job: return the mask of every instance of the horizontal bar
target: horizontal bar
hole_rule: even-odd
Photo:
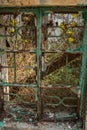
[[[56,36],[52,35],[47,35],[47,38],[56,38],[61,37],[62,33],[61,35],[54,35]]]
[[[35,67],[29,66],[22,66],[20,67],[20,66],[16,68],[20,68],[31,69],[36,70],[36,65]]]
[[[51,11],[63,13],[66,12],[70,13],[71,11],[71,13],[79,11],[87,11],[87,5],[77,5],[75,6],[50,6],[46,7],[48,6],[43,6],[41,7],[43,11],[47,12],[45,11]]]
[[[46,95],[43,97],[54,98],[55,98],[59,100],[59,103],[54,103],[56,104],[52,103],[51,104],[49,103],[44,103],[46,107],[47,106],[58,106],[62,105],[66,107],[77,107],[77,105],[69,105],[64,103],[65,100],[77,100],[77,98],[73,97],[64,97],[62,100],[60,97],[56,96],[46,96]]]
[[[5,12],[9,13],[13,13],[13,11],[15,15],[15,12],[19,12],[17,13],[23,12],[27,12],[25,13],[30,12],[32,12],[36,14],[37,12],[37,8],[31,7],[21,7],[13,6],[14,7],[9,6],[11,7],[6,6],[0,7],[0,13],[7,13]]]
[[[69,54],[69,53],[76,54],[82,54],[84,52],[80,51],[76,51],[72,50],[74,51],[62,50],[42,50],[42,53],[56,53],[63,52]]]
[[[37,67],[27,66],[22,66],[20,67],[20,66],[15,68],[20,69],[19,68],[31,69],[35,70],[36,68]],[[14,68],[16,67],[14,66],[2,66],[1,69],[8,68]]]
[[[13,66],[1,66],[1,69],[8,68],[16,68]]]
[[[42,48],[42,53],[56,53],[63,52],[67,53],[78,54],[76,53],[80,54],[84,53],[82,51],[78,51],[74,50],[76,51],[72,50],[67,49],[69,50],[43,50]],[[13,53],[21,53],[25,52],[30,53],[36,53],[37,52],[36,48],[35,50],[5,50],[0,48],[0,52]],[[77,49],[78,49],[78,48],[77,47]]]
[[[56,26],[52,25],[54,26],[50,25],[45,27],[48,29],[55,28],[55,29],[59,28],[63,30],[64,29],[60,26]],[[67,27],[70,28],[83,28],[85,26],[80,25],[82,26],[79,25],[77,25],[73,27]],[[65,30],[65,32],[66,32],[66,31]]]
[[[73,97],[65,97],[62,99],[60,97],[56,96],[49,96],[45,95],[44,97],[55,98],[61,100],[63,100],[63,101],[67,99],[68,101],[68,99],[71,100],[69,99],[77,100],[77,98]]]
[[[27,102],[21,101],[26,104],[27,104],[31,107],[32,104],[35,108],[36,106],[36,102]],[[9,104],[13,104],[17,103],[17,102],[13,100],[14,101],[11,100],[9,101],[4,101],[4,103]],[[20,99],[19,98],[19,100],[20,100]]]
[[[7,95],[16,97],[18,100],[23,102],[24,103],[28,103],[26,104],[31,105],[32,103],[32,105],[36,103],[36,101],[32,102],[34,103],[25,101],[22,99],[22,96],[31,96],[33,94],[22,95],[18,95],[14,93],[4,93],[4,95]],[[4,101],[7,103],[13,102],[15,101]]]
[[[4,86],[15,87],[32,87],[30,88],[34,87],[33,88],[35,87],[36,89],[37,85],[35,84],[25,84],[13,83],[2,82],[1,81],[0,86]]]
[[[21,53],[25,52],[32,53],[36,53],[36,50],[1,50],[2,52],[13,53]]]
[[[64,89],[64,88],[68,89],[75,88],[80,88],[78,86],[74,86],[68,85],[67,86],[65,85],[57,84],[59,85],[53,84],[49,85],[45,85],[40,88],[45,89]],[[54,87],[53,88],[53,86],[54,86]]]
[[[49,50],[42,50],[42,53],[54,53],[65,52],[65,50],[51,50],[53,51]]]
[[[37,9],[42,9],[42,11],[51,11],[49,10],[57,11],[55,10],[60,11],[69,11],[73,13],[73,12],[82,11],[87,11],[87,5],[81,5],[67,6],[56,6],[52,5],[54,6],[21,6],[23,7],[17,6],[10,7],[4,6],[2,7],[1,5],[0,9],[0,13],[6,13],[4,12],[11,13],[12,13],[16,11],[17,12],[18,10],[19,14],[21,12],[26,12],[24,11],[28,12],[32,12],[37,13]]]
[[[4,93],[4,95],[9,95],[23,97],[21,96],[26,96],[31,97],[29,96],[34,96],[36,95],[32,93],[28,94],[23,94],[19,95],[14,93]]]
[[[64,103],[60,103],[60,102],[56,104],[51,104],[53,103],[49,104],[51,103],[45,103],[44,107],[45,106],[54,106],[59,107],[57,106],[63,105],[65,107],[77,107],[77,105],[67,105]]]

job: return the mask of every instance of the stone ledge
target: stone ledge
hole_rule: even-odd
[[[87,0],[0,0],[0,6],[41,6],[45,5],[46,6],[54,6],[52,5],[58,6],[56,5],[63,6],[74,5],[83,4],[87,4]]]

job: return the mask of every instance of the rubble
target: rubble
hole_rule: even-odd
[[[50,123],[46,122],[41,122],[37,124],[39,125],[35,125],[32,123],[28,124],[30,123],[26,123],[20,122],[22,123],[18,122],[10,122],[6,123],[5,121],[4,126],[2,129],[3,130],[82,130],[80,127],[79,129],[75,123],[73,125],[73,122],[69,123],[70,122],[60,122],[54,123],[48,122]]]

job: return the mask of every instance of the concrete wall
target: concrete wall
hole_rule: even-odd
[[[5,81],[3,82],[8,82],[8,70],[9,69],[3,68],[0,73],[0,80]],[[0,64],[3,66],[7,66],[7,54],[5,53],[1,53],[0,51]],[[0,48],[5,49],[6,49],[6,38],[4,37],[5,38],[1,37],[0,38]],[[3,25],[6,20],[6,16],[0,16],[0,23],[2,24],[3,21]],[[9,93],[9,87],[7,86],[8,87],[3,87],[3,89],[5,93]],[[0,28],[0,34],[5,34],[5,29],[4,28]],[[9,100],[9,95],[5,95],[7,96],[4,96],[4,100],[7,101]]]
[[[83,4],[87,4],[87,0],[0,0],[0,6],[37,6],[48,5],[46,6],[53,5],[74,5]]]

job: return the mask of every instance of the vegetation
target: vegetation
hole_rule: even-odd
[[[48,14],[48,17],[46,23],[45,23],[43,19],[43,43],[42,48],[43,50],[54,51],[58,51],[58,53],[44,53],[43,58],[43,70],[46,70],[47,66],[49,68],[56,58],[57,59],[61,58],[60,59],[62,62],[62,54],[63,56],[65,50],[70,49],[74,49],[78,47],[80,47],[82,41],[83,33],[84,28],[83,30],[84,23],[82,19],[81,14],[60,14],[54,13],[56,14]],[[10,46],[9,50],[34,50],[36,47],[36,22],[36,18],[34,14],[30,13],[31,14],[21,14],[23,15],[17,14],[16,16],[12,15],[10,19],[8,21],[8,26],[10,26],[6,29],[6,33],[12,37],[8,37],[7,40],[9,42]],[[30,83],[32,82],[36,82],[33,78],[36,74],[35,70],[31,69],[36,67],[36,56],[33,54],[31,54],[23,52],[24,53],[20,53],[16,54],[16,63],[17,71],[16,69],[17,82],[23,83],[24,82]],[[72,83],[72,84],[76,84],[72,81],[76,82],[76,81],[72,79],[76,77],[74,72],[74,76],[72,71],[76,70],[80,70],[78,67],[74,68],[71,66],[72,67],[67,67],[71,63],[67,63],[70,61],[66,61],[68,59],[67,58],[69,57],[65,56],[65,61],[64,66],[60,67],[57,71],[52,72],[49,76],[46,76],[46,81],[44,82],[52,83],[52,82],[56,84],[57,83],[61,81],[68,79],[63,77],[68,77]],[[14,61],[13,55],[9,53],[8,56],[8,65],[11,66],[13,65]],[[10,82],[13,82],[14,78],[14,69],[9,69],[9,76],[10,74],[12,78],[9,79]],[[75,58],[75,65],[77,61]],[[29,69],[29,66],[32,66],[32,68],[30,67]],[[82,63],[80,62],[79,62],[80,64]],[[53,66],[54,68],[56,67],[54,66]],[[67,69],[68,71],[68,72],[66,71]],[[78,72],[77,72],[78,74],[80,73]]]
[[[65,85],[78,86],[79,84],[79,80],[81,68],[81,54],[66,53],[67,49],[68,50],[70,51],[81,47],[83,35],[84,27],[84,22],[82,18],[81,14],[72,14],[52,13],[47,14],[44,14],[43,18],[42,29],[42,52],[43,50],[41,62],[42,70],[41,81],[42,85],[41,86],[50,84],[53,86],[61,84],[61,85]],[[9,81],[10,83],[14,83],[14,78],[15,80],[14,74],[16,77],[16,82],[19,83],[25,83],[29,84],[34,83],[34,85],[37,81],[36,75],[37,71],[36,58],[36,54],[32,53],[29,53],[29,51],[35,51],[38,43],[37,44],[36,23],[36,17],[34,14],[30,13],[28,14],[25,13],[21,14],[17,14],[7,15],[7,19],[5,23],[5,31],[7,43],[8,43],[5,49],[9,51],[16,51],[15,55],[11,53],[7,53],[8,62],[8,66],[10,66],[8,70],[9,77]],[[17,93],[18,95],[22,95],[22,98],[27,101],[28,96],[23,96],[26,94],[31,94],[29,93],[35,94],[36,89],[24,88],[13,87],[9,89],[11,93]],[[14,65],[16,65],[16,74],[14,71]],[[45,15],[48,15],[46,16],[47,20],[45,20]],[[33,98],[31,95],[31,100],[32,102]]]

